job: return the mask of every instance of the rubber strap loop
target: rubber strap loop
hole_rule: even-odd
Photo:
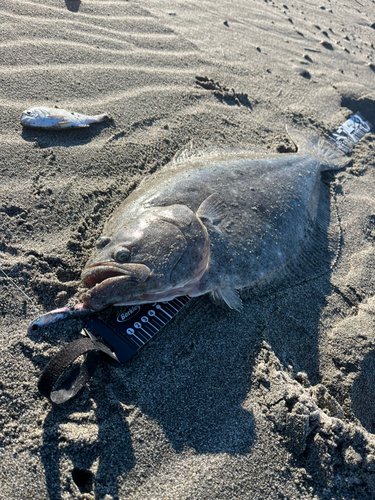
[[[90,379],[94,373],[100,358],[100,347],[88,337],[84,337],[72,342],[61,349],[49,362],[42,373],[38,382],[38,388],[42,395],[55,404],[61,404],[69,400],[77,394],[85,385]],[[71,387],[65,388],[65,387],[54,391],[53,388],[69,366],[79,357],[85,354],[85,358],[80,367],[79,372],[71,382],[70,378],[65,385],[69,382]]]

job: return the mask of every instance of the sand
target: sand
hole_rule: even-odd
[[[27,337],[27,326],[36,315],[32,306],[6,278],[0,277],[0,319],[1,331],[0,496],[3,500],[220,499],[366,500],[375,498],[375,272],[375,188],[374,135],[368,134],[354,149],[349,167],[323,179],[330,187],[332,212],[340,229],[340,246],[329,271],[268,295],[245,297],[243,313],[220,309],[206,297],[194,299],[130,363],[117,369],[103,363],[91,383],[75,400],[55,408],[37,392],[37,380],[46,363],[62,346],[78,337],[82,324],[74,320]],[[80,273],[107,217],[142,179],[157,171],[183,149],[246,145],[258,151],[281,152],[292,148],[284,126],[292,125],[307,133],[325,135],[358,111],[375,124],[375,3],[369,0],[287,0],[187,1],[9,0],[1,3],[0,46],[1,123],[0,138],[0,266],[32,299],[41,313],[78,299]],[[115,121],[80,130],[53,131],[23,130],[19,122],[22,111],[30,106],[56,106],[86,114],[109,113]]]

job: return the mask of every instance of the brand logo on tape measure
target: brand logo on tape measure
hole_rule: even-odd
[[[140,310],[140,306],[138,305],[130,307],[126,312],[125,312],[117,316],[117,322],[121,323],[135,316]]]

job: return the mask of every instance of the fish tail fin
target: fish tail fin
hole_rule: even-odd
[[[103,122],[109,120],[109,121],[114,120],[109,115],[105,114],[100,114],[102,115],[97,115],[86,117],[84,117],[85,122],[83,126],[87,126],[91,124]]]
[[[287,126],[286,129],[289,136],[298,149],[301,154],[306,153],[315,155],[322,158],[321,171],[332,170],[338,170],[344,168],[350,162],[350,158],[347,157],[325,138],[321,138],[312,134],[303,134],[296,129]]]
[[[96,122],[101,122],[109,120],[112,120],[112,117],[106,114],[100,114],[102,115],[97,115],[94,117]]]

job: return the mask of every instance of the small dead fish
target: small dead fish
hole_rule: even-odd
[[[85,316],[93,312],[95,312],[83,308],[81,304],[78,304],[75,309],[70,309],[66,307],[58,309],[53,310],[43,315],[38,317],[34,320],[30,324],[27,331],[29,334],[39,328],[51,324],[62,321],[70,317]]]
[[[77,113],[71,113],[63,109],[40,107],[34,107],[24,111],[21,117],[21,124],[25,127],[57,129],[76,127],[80,128],[87,127],[92,124],[101,122],[112,119],[106,114],[90,116]]]
[[[171,164],[142,183],[119,207],[104,227],[104,233],[97,242],[97,248],[82,272],[81,279],[89,289],[82,297],[84,307],[97,310],[113,305],[128,305],[171,300],[182,295],[193,297],[209,293],[219,302],[224,302],[231,308],[238,310],[242,307],[238,290],[251,287],[265,280],[270,280],[289,266],[303,268],[316,247],[327,253],[325,242],[314,232],[325,217],[319,212],[321,172],[343,168],[349,160],[323,140],[302,137],[299,141],[299,153],[268,156],[254,156],[245,151],[233,153],[219,152],[215,155],[186,158]],[[309,247],[309,240],[316,243]]]

